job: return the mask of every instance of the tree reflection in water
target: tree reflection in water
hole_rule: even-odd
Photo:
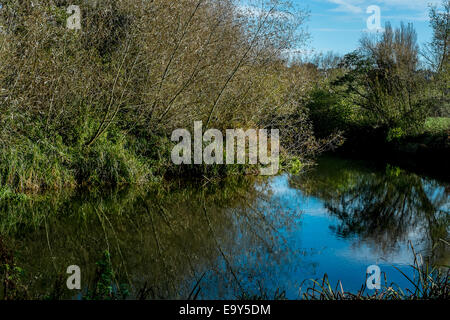
[[[385,252],[393,251],[403,242],[414,237],[414,245],[421,244],[421,253],[433,263],[448,264],[448,254],[439,239],[448,239],[449,219],[448,185],[389,166],[380,171],[351,161],[323,158],[316,169],[299,176],[283,176],[272,179],[240,178],[204,186],[186,183],[147,190],[128,188],[100,193],[92,190],[63,194],[38,196],[28,201],[4,200],[0,202],[0,234],[8,245],[16,254],[16,263],[25,270],[30,284],[29,291],[41,298],[53,285],[60,275],[65,280],[68,265],[79,265],[82,271],[82,282],[85,289],[94,279],[95,265],[104,250],[111,252],[112,266],[121,283],[129,283],[132,297],[138,297],[142,292],[149,299],[187,298],[196,284],[201,288],[198,298],[234,298],[243,294],[258,294],[261,287],[272,292],[279,288],[288,290],[291,298],[295,298],[302,281],[314,276],[316,268],[338,277],[345,276],[352,286],[359,288],[363,280],[367,259],[343,258],[341,253],[350,252],[348,246],[365,244]],[[327,213],[338,222],[333,224],[329,218],[319,220],[300,213],[307,209],[303,201],[304,197],[319,199],[318,205],[327,209]],[[65,290],[64,297],[73,298],[75,293]],[[335,226],[331,236],[324,232],[330,226]],[[310,239],[321,231],[322,239]],[[337,247],[322,251],[322,246],[333,246]]]
[[[290,212],[271,200],[270,187],[266,180],[257,181],[244,178],[202,188],[193,185],[162,188],[148,191],[133,189],[117,190],[104,193],[87,192],[62,195],[50,195],[27,202],[4,201],[0,207],[0,232],[17,253],[17,262],[34,280],[30,291],[43,294],[52,285],[59,275],[65,276],[66,267],[74,264],[80,266],[85,285],[94,279],[95,264],[104,250],[110,250],[115,273],[119,275],[122,281],[131,285],[135,298],[144,287],[148,298],[154,299],[175,298],[187,298],[196,282],[202,277],[200,297],[233,298],[258,286],[258,283],[293,256],[277,230],[288,230],[297,224],[298,212]]]
[[[290,185],[301,190],[305,195],[320,198],[329,212],[340,220],[334,231],[339,236],[344,238],[357,237],[364,241],[369,242],[384,252],[391,250],[397,246],[399,242],[404,242],[412,237],[420,237],[414,242],[427,246],[430,262],[435,262],[444,256],[445,247],[441,239],[448,240],[450,223],[449,214],[449,185],[413,174],[391,165],[387,165],[384,171],[369,168],[362,163],[341,159],[324,157],[319,164],[318,170],[312,170],[303,175],[292,177],[290,181]]]

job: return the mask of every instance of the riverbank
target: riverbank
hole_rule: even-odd
[[[281,129],[280,146],[286,158],[297,157],[303,162],[310,161],[327,142],[319,143],[315,138],[308,120],[306,107],[298,103],[307,95],[305,88],[311,86],[312,78],[303,65],[289,66],[282,53],[307,38],[301,31],[307,14],[305,10],[295,10],[283,1],[274,3],[273,10],[282,10],[290,15],[290,19],[272,20],[269,11],[259,17],[239,14],[240,8],[232,1],[165,1],[104,0],[99,3],[84,1],[78,6],[80,17],[78,29],[71,28],[67,5],[59,1],[49,0],[39,5],[21,5],[13,0],[1,9],[0,56],[0,178],[0,195],[29,194],[80,187],[141,186],[158,183],[170,175],[178,178],[224,176],[234,173],[245,174],[243,166],[174,166],[170,156],[174,144],[171,140],[172,133],[179,128],[194,133],[194,123],[201,120],[205,129],[216,129],[223,133],[228,129]]]
[[[423,132],[419,134],[407,136],[389,141],[386,140],[386,132],[383,130],[370,130],[366,127],[362,128],[350,126],[344,137],[345,141],[343,145],[335,151],[336,154],[357,159],[375,160],[380,163],[388,161],[395,165],[398,165],[416,172],[425,174],[444,181],[450,181],[450,168],[448,165],[448,159],[450,159],[450,118],[430,118],[425,125]]]

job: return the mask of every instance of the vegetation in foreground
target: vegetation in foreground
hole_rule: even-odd
[[[310,300],[446,300],[450,299],[450,270],[449,266],[445,266],[433,267],[428,264],[422,265],[421,258],[418,258],[411,243],[411,249],[414,254],[414,264],[410,266],[414,272],[413,279],[397,268],[396,268],[408,281],[412,285],[413,289],[403,289],[394,283],[389,283],[385,274],[381,289],[377,290],[373,293],[368,294],[366,284],[363,284],[360,290],[355,293],[344,291],[343,284],[339,281],[333,289],[326,274],[321,281],[312,280],[313,286],[305,289],[303,293],[303,299]],[[440,240],[448,244],[444,240]]]

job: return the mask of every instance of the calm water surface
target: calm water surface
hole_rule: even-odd
[[[42,295],[53,286],[59,275],[66,277],[65,270],[70,265],[81,266],[83,288],[88,287],[94,276],[96,264],[105,249],[111,251],[113,269],[122,282],[131,285],[131,297],[136,297],[142,288],[146,288],[146,297],[152,299],[187,298],[198,282],[200,289],[198,299],[239,298],[244,292],[251,295],[264,293],[271,299],[277,289],[285,291],[287,298],[298,298],[301,284],[305,288],[311,284],[307,279],[320,279],[326,273],[333,285],[341,279],[345,291],[356,291],[365,283],[367,266],[377,264],[385,274],[389,283],[393,282],[403,288],[412,287],[394,266],[411,276],[414,256],[407,242],[412,242],[417,252],[433,265],[450,265],[450,252],[440,239],[449,240],[450,184],[413,173],[388,164],[379,165],[333,157],[323,157],[315,168],[299,176],[285,174],[265,180],[245,178],[200,186],[182,185],[152,190],[123,189],[100,193],[85,191],[56,196],[50,195],[26,203],[4,202],[0,204],[0,232],[16,254],[16,263],[24,269],[30,280],[30,290],[37,295]],[[65,292],[68,298],[79,298],[75,292]]]

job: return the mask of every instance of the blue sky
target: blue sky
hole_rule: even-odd
[[[418,35],[418,40],[419,44],[431,41],[432,31],[429,25],[428,16],[428,3],[439,4],[441,0],[291,0],[297,8],[307,8],[310,12],[310,17],[307,23],[308,30],[312,37],[308,50],[312,48],[317,52],[333,51],[342,54],[352,51],[358,47],[358,42],[363,32],[367,32],[367,20],[372,13],[367,13],[367,8],[372,5],[378,6],[381,11],[381,25],[384,26],[386,21],[390,21],[393,26],[399,26],[401,21],[413,23]],[[244,3],[252,0],[242,0]]]
[[[389,21],[395,26],[399,25],[401,21],[413,23],[418,33],[418,40],[420,44],[430,41],[432,36],[432,31],[429,25],[428,14],[428,3],[438,3],[441,1],[433,0],[293,0],[296,6],[310,9],[310,19],[308,23],[308,29],[312,37],[311,45],[315,50],[325,52],[331,50],[342,54],[356,49],[358,45],[358,41],[363,33],[367,31],[367,20],[372,13],[367,13],[367,8],[372,5],[380,6],[381,11],[381,25],[384,26],[385,22]]]

